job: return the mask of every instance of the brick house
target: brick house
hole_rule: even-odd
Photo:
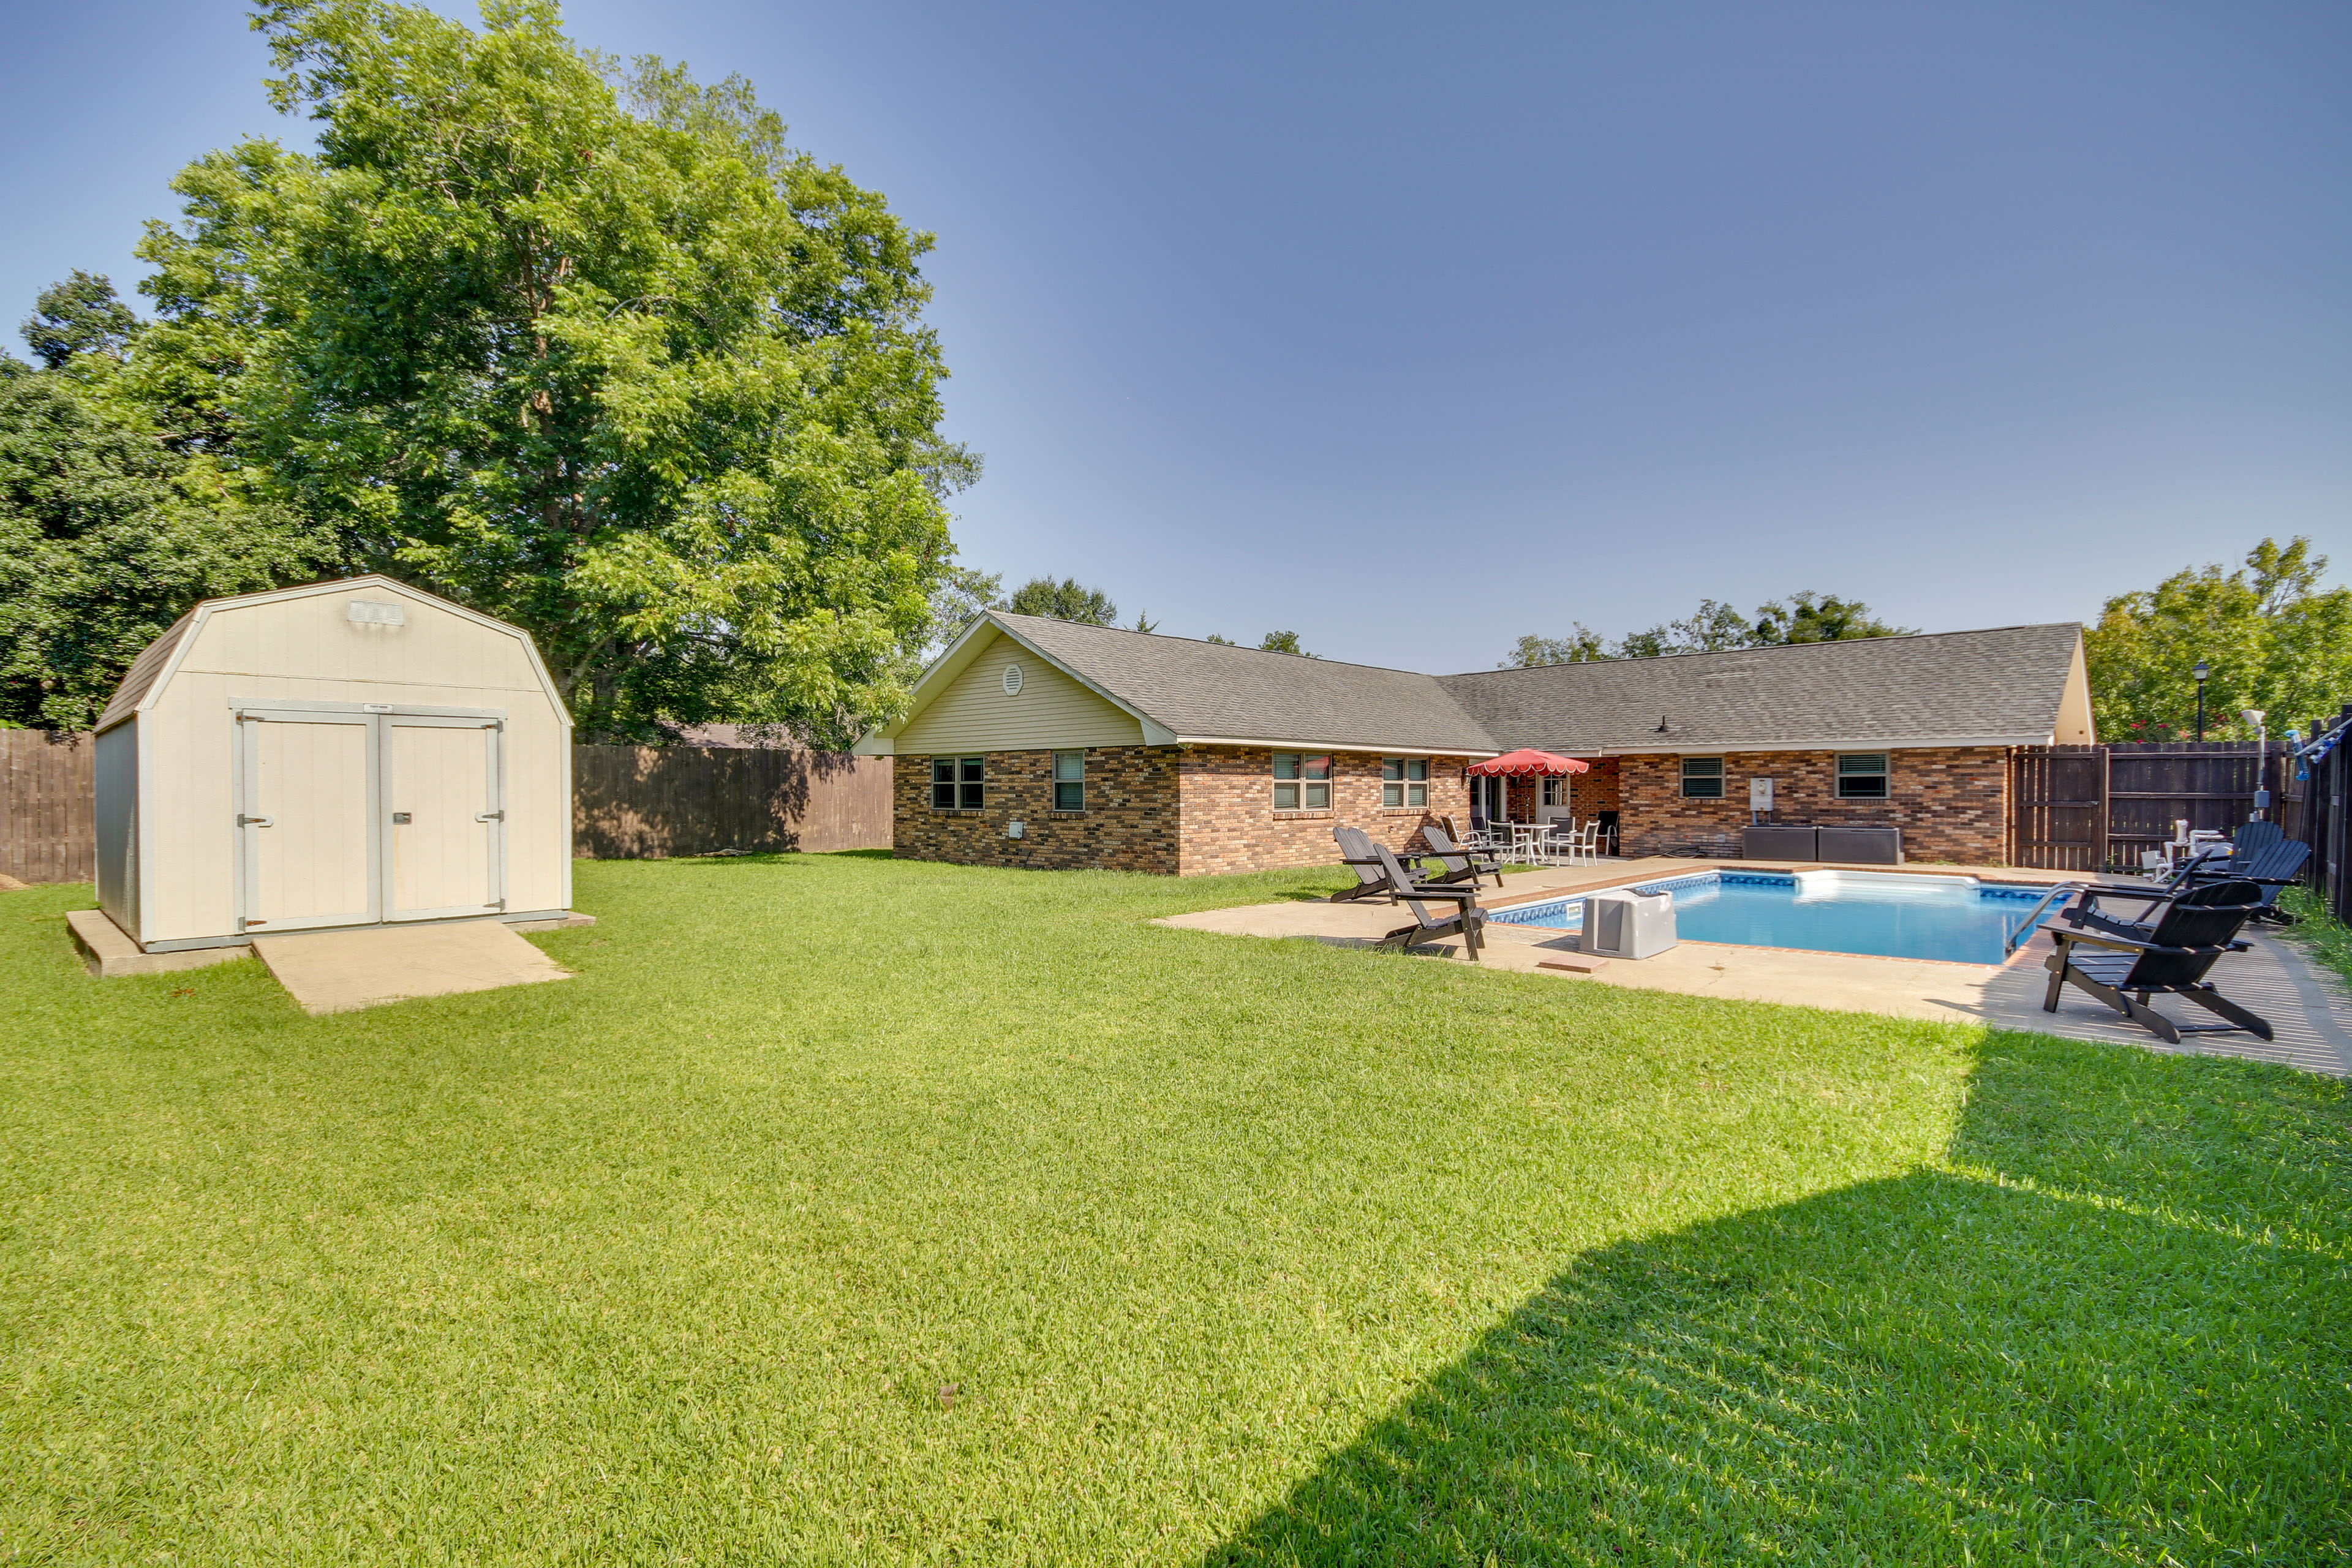
[[[1754,779],[1772,780],[1775,822],[1900,826],[1909,859],[1999,864],[2007,846],[2009,753],[2016,746],[2089,742],[2093,734],[2079,626],[2064,624],[1438,676],[992,612],[976,620],[923,675],[907,717],[860,742],[859,752],[894,757],[894,839],[900,856],[980,864],[1192,874],[1330,863],[1334,824],[1350,823],[1402,849],[1434,816],[1602,818],[1626,854],[1738,855]],[[1590,772],[1557,781],[1469,779],[1467,763],[1526,745],[1590,761]]]

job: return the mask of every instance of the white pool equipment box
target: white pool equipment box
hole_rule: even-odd
[[[1678,945],[1672,895],[1663,892],[1644,894],[1626,889],[1587,896],[1583,900],[1580,950],[1590,955],[1633,959],[1646,958]]]

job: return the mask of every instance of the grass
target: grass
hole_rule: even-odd
[[[101,984],[74,963],[61,921],[87,889],[0,894],[0,1561],[39,1563],[2301,1563],[2352,1555],[2352,1110],[2343,1084],[2274,1068],[1937,1025],[1673,996],[1455,964],[1155,928],[1151,916],[1336,887],[1324,872],[1197,880],[994,871],[838,856],[581,866],[578,900],[602,924],[538,938],[577,979],[311,1020],[252,963]]]
[[[2284,935],[2303,944],[2317,961],[2336,969],[2352,982],[2352,929],[2335,918],[2321,897],[2307,886],[2293,886],[2283,889],[2279,903],[2295,917],[2295,923],[2284,930]]]

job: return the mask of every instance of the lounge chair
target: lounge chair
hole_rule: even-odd
[[[1333,828],[1333,837],[1342,852],[1343,863],[1353,868],[1359,879],[1358,884],[1330,895],[1328,901],[1342,902],[1375,897],[1396,902],[1389,877],[1374,854],[1371,839],[1360,828],[1339,825]]]
[[[2252,919],[2280,924],[2292,923],[2292,916],[2275,907],[2280,891],[2297,881],[2310,853],[2309,846],[2300,841],[2281,838],[2249,851],[2242,850],[2222,863],[2209,862],[2210,869],[2200,869],[2186,879],[2191,886],[2242,880],[2254,883],[2262,891],[2260,905]]]
[[[1429,847],[1425,857],[1436,860],[1444,868],[1443,873],[1430,879],[1437,884],[1453,884],[1466,881],[1475,888],[1482,875],[1493,874],[1496,888],[1503,886],[1500,857],[1492,850],[1477,849],[1456,844],[1444,827],[1433,824],[1423,826],[1421,834]]]
[[[2249,949],[2237,933],[2260,905],[2261,889],[2251,882],[2237,880],[2186,889],[2158,902],[2150,920],[2126,920],[2104,913],[2097,907],[2102,897],[2146,898],[2135,889],[2087,888],[2061,917],[2072,929],[2047,927],[2056,948],[2043,965],[2051,973],[2043,1010],[2055,1013],[2065,984],[2073,984],[2168,1044],[2179,1044],[2184,1033],[2248,1031],[2267,1041],[2274,1037],[2270,1023],[2222,997],[2204,976],[2222,955]],[[2147,1005],[2152,993],[2180,994],[2229,1022],[2214,1025],[2177,1025]]]
[[[1484,910],[1478,906],[1476,888],[1421,882],[1411,878],[1391,850],[1376,843],[1371,846],[1395,895],[1413,911],[1416,924],[1401,927],[1383,935],[1377,945],[1406,949],[1455,936],[1462,937],[1468,958],[1477,963],[1483,944]],[[1454,907],[1452,918],[1433,919],[1423,902],[1449,902]]]

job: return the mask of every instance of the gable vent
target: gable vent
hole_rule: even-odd
[[[1022,668],[1018,663],[1008,663],[1003,671],[1002,679],[1003,691],[1008,695],[1017,695],[1022,689],[1024,679]]]

